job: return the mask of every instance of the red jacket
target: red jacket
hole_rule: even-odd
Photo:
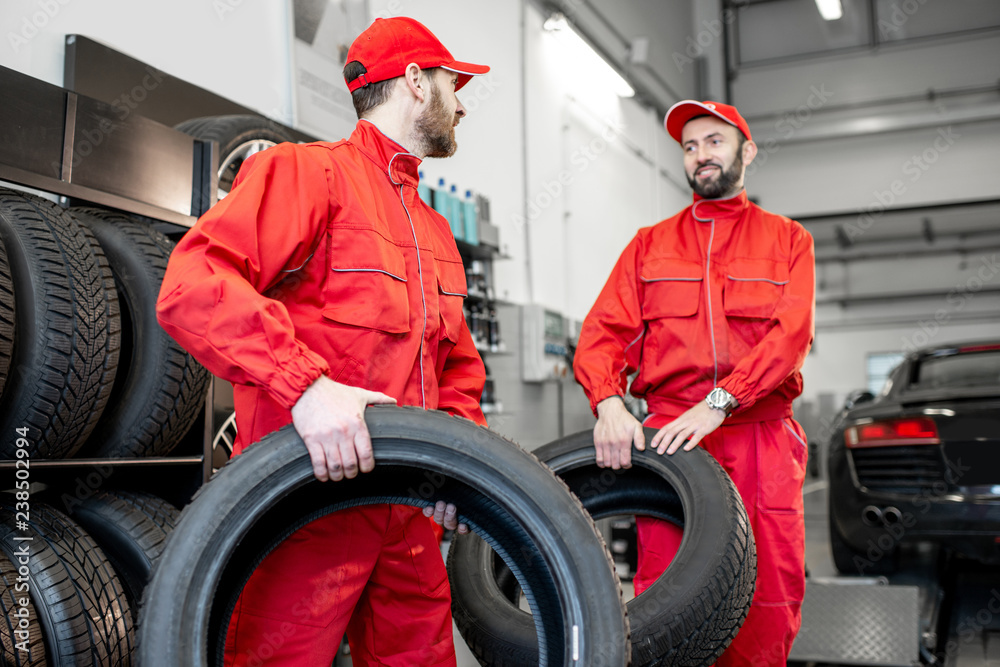
[[[801,367],[812,341],[814,328],[814,258],[812,238],[799,223],[768,212],[748,201],[745,192],[725,200],[704,200],[696,195],[692,206],[654,226],[641,229],[622,254],[582,328],[573,370],[596,412],[596,404],[611,395],[624,395],[628,375],[638,369],[630,393],[647,401],[650,412],[677,417],[720,385],[741,403],[731,421],[757,421],[791,416],[791,401],[802,392]]]
[[[418,199],[418,159],[366,121],[360,121],[350,139],[333,143],[281,144],[246,160],[229,195],[204,215],[178,245],[169,262],[157,308],[160,324],[214,374],[233,383],[239,437],[237,451],[291,421],[290,410],[306,388],[323,373],[341,383],[386,393],[402,404],[445,410],[485,424],[479,403],[484,381],[484,367],[465,322],[462,305],[466,290],[464,267],[447,221]]]

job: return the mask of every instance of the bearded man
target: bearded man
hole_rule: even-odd
[[[702,446],[724,466],[742,496],[756,541],[759,568],[754,597],[745,624],[716,665],[784,665],[801,621],[800,609],[805,590],[803,490],[807,453],[805,433],[792,418],[791,402],[802,392],[801,367],[812,341],[814,328],[814,255],[812,238],[799,223],[768,212],[748,200],[744,185],[745,170],[757,153],[747,122],[734,107],[716,102],[685,100],[671,107],[664,121],[669,135],[682,145],[685,174],[694,192],[694,203],[673,217],[639,231],[622,254],[583,325],[573,367],[598,419],[594,433],[598,465],[616,469],[630,467],[632,447],[646,448],[642,425],[626,410],[623,400],[629,374],[638,371],[629,392],[647,401],[649,413],[643,424],[659,429],[648,445],[662,455]],[[663,573],[680,546],[683,530],[668,522],[638,517],[637,595]]]
[[[479,403],[486,373],[463,316],[466,274],[448,223],[417,197],[418,167],[424,157],[448,157],[456,151],[454,129],[466,113],[455,92],[489,67],[457,62],[425,25],[403,17],[377,20],[350,46],[344,73],[359,119],[351,138],[333,143],[280,144],[245,161],[230,193],[198,221],[172,254],[157,306],[161,325],[214,374],[233,383],[238,431],[236,454],[269,433],[291,422],[307,446],[316,479],[337,481],[371,471],[376,463],[363,415],[368,403],[393,403],[442,410],[486,424]],[[242,592],[228,628],[225,665],[331,665],[346,630],[354,665],[422,667],[456,665],[446,570],[428,516],[448,528],[461,530],[454,505],[439,504],[426,510],[387,504],[344,510],[313,521],[287,538],[261,563]]]

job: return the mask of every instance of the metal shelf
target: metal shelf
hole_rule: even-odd
[[[0,88],[11,103],[0,106],[0,180],[70,198],[110,207],[189,228],[216,201],[215,143],[201,141],[152,120],[7,68],[0,66]]]

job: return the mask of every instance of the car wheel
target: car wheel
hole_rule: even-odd
[[[232,411],[217,430],[212,442],[212,465],[213,473],[220,469],[232,458],[237,434],[236,417],[236,413]]]
[[[684,540],[671,566],[649,589],[628,603],[633,645],[633,658],[635,665],[711,665],[732,641],[748,613],[756,578],[756,551],[749,521],[737,490],[721,466],[702,449],[662,457],[653,451],[633,452],[631,469],[613,470],[596,466],[592,431],[584,431],[544,446],[533,452],[567,483],[595,519],[630,513],[651,516],[685,526]],[[447,562],[452,583],[454,621],[482,664],[518,666],[539,664],[531,616],[515,606],[517,587],[487,544],[475,536],[456,536]],[[655,429],[646,429],[647,441],[655,434]]]
[[[205,141],[218,141],[220,148],[218,179],[218,199],[224,198],[229,192],[236,176],[244,161],[252,155],[279,143],[295,141],[279,124],[261,117],[249,115],[221,115],[192,119],[176,125],[175,129]]]
[[[231,461],[199,491],[168,540],[141,609],[138,658],[145,667],[221,665],[228,622],[240,592],[258,563],[276,546],[302,526],[341,508],[387,502],[426,507],[441,499],[459,507],[460,519],[486,538],[519,577],[532,602],[543,665],[614,666],[629,664],[630,648],[627,616],[610,556],[591,519],[558,478],[526,451],[471,422],[434,411],[393,407],[369,407],[365,414],[377,463],[373,471],[348,480],[323,484],[315,481],[308,453],[294,429],[287,426],[252,446]]]

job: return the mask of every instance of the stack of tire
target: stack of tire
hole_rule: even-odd
[[[0,188],[0,459],[17,465],[0,483],[0,577],[4,582],[0,604],[0,665],[130,665],[134,642],[133,623],[141,591],[178,510],[153,495],[100,488],[81,501],[63,502],[61,511],[51,504],[63,490],[34,484],[41,474],[29,465],[36,460],[81,458],[109,460],[167,455],[182,440],[202,410],[210,375],[166,335],[155,320],[155,300],[173,243],[146,222],[120,213],[94,208],[64,209],[45,198]]]

